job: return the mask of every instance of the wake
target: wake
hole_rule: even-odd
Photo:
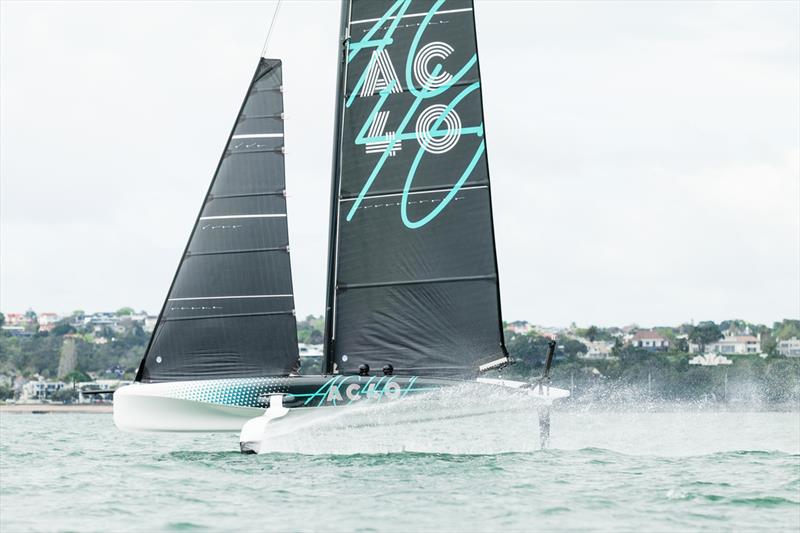
[[[399,401],[361,405],[340,410],[336,414],[276,432],[264,442],[262,450],[268,453],[332,454],[337,455],[407,453],[477,455],[540,452],[537,406],[530,398],[513,391],[464,384]],[[800,454],[800,419],[795,412],[731,412],[707,409],[702,406],[660,403],[655,406],[633,401],[628,410],[616,402],[612,405],[595,402],[557,405],[552,413],[550,450],[576,450],[597,448],[628,455],[687,456],[743,451],[774,451],[792,454]]]

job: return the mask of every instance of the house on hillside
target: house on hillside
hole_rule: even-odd
[[[752,335],[726,335],[722,340],[709,344],[705,348],[705,353],[715,353],[729,355],[757,355],[761,353],[761,345],[760,338]]]
[[[85,326],[90,327],[96,332],[99,332],[106,328],[112,329],[117,326],[118,320],[116,314],[108,312],[98,312],[84,318],[84,322]]]
[[[514,334],[523,335],[527,334],[534,330],[534,326],[526,321],[515,321],[507,324],[506,329]]]
[[[50,331],[54,328],[56,324],[61,318],[58,314],[51,312],[44,312],[39,314],[38,314],[37,318],[39,327],[39,331]]]
[[[65,383],[59,381],[57,382],[51,382],[40,379],[36,381],[29,381],[22,386],[20,398],[21,401],[41,401],[49,399],[53,393],[64,388]]]
[[[586,353],[579,356],[580,358],[587,359],[608,359],[613,357],[612,353],[615,343],[611,341],[591,341],[583,339],[579,339],[582,343],[586,345],[588,349]]]
[[[658,332],[646,330],[642,330],[636,332],[630,340],[628,345],[635,347],[644,349],[650,351],[664,351],[669,349],[670,344],[668,339]]]
[[[151,316],[149,315],[144,319],[142,329],[147,333],[152,333],[154,330],[157,323],[158,317],[156,316]]]
[[[31,318],[23,313],[16,313],[12,312],[4,315],[5,317],[5,326],[13,326],[24,327],[29,325],[33,322]]]
[[[795,358],[800,357],[800,340],[796,337],[792,337],[791,339],[779,341],[777,347],[778,353],[783,356]]]

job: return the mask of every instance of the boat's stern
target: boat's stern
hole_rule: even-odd
[[[200,387],[198,381],[184,383],[164,383],[148,384],[136,383],[119,388],[114,394],[113,415],[115,425],[121,430],[136,432],[239,432],[247,420],[259,415],[263,410],[258,408],[219,404],[186,397],[191,395],[177,393],[179,388]]]

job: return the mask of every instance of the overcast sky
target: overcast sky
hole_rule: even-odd
[[[476,11],[504,317],[549,325],[674,324],[690,320],[738,318],[767,323],[800,313],[800,2],[528,2],[477,2]],[[3,2],[0,17],[0,311],[112,310],[125,305],[158,312],[254,68],[274,10],[274,2],[88,3]],[[323,311],[339,2],[286,2],[280,10],[268,55],[284,59],[290,238],[298,317]]]

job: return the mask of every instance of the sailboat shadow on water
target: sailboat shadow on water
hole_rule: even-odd
[[[266,440],[374,404],[403,401],[469,382],[478,387],[478,397],[497,389],[513,391],[538,402],[543,445],[549,433],[549,403],[570,394],[548,384],[552,345],[545,374],[536,384],[480,377],[512,363],[504,344],[480,76],[472,0],[420,2],[409,0],[345,0],[342,7],[333,170],[324,353],[321,374],[303,375],[298,350],[287,224],[282,61],[261,57],[180,263],[134,383],[115,392],[114,421],[120,429],[136,431],[239,431],[242,452],[267,451]],[[409,412],[424,422],[432,417],[430,407],[420,407]],[[436,408],[442,419],[474,415]]]

